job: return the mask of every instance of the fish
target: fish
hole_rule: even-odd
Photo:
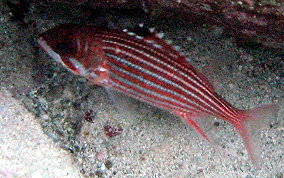
[[[259,107],[247,110],[239,109],[233,106],[216,93],[214,87],[205,76],[191,65],[183,54],[174,46],[162,38],[164,34],[155,32],[153,28],[148,28],[141,24],[137,27],[130,29],[112,29],[95,25],[61,24],[40,34],[38,40],[39,45],[51,58],[60,63],[73,73],[86,78],[94,84],[99,85],[103,87],[121,92],[131,97],[168,111],[178,116],[183,119],[204,139],[210,143],[213,142],[200,126],[198,120],[208,116],[213,116],[232,124],[242,138],[249,157],[254,165],[259,166],[260,161],[255,142],[252,133],[260,129],[259,123],[276,116],[279,109],[279,104],[269,104]]]

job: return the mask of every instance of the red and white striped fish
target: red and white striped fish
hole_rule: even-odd
[[[74,73],[82,76],[99,85],[120,91],[132,97],[169,111],[181,117],[202,136],[205,140],[210,141],[208,137],[199,126],[196,119],[206,115],[212,115],[233,124],[242,137],[247,150],[252,161],[257,165],[258,161],[252,141],[249,128],[246,124],[249,121],[259,120],[258,122],[270,117],[278,111],[279,106],[273,104],[250,110],[242,110],[235,108],[215,93],[213,87],[203,75],[195,70],[186,60],[186,58],[171,45],[161,39],[162,33],[156,34],[142,25],[133,32],[126,29],[120,31],[107,29],[89,25],[84,26],[69,24],[64,24],[56,27],[40,35],[38,42],[40,45],[52,58],[61,63],[68,69]]]

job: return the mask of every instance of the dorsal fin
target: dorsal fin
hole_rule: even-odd
[[[151,45],[155,48],[159,49],[168,54],[180,63],[180,64],[187,65],[188,68],[195,73],[197,77],[201,79],[202,83],[209,89],[207,90],[213,91],[215,90],[213,86],[205,76],[199,71],[194,68],[186,59],[186,58],[182,52],[180,52],[180,47],[178,46],[172,46],[171,41],[167,42],[168,41],[163,39],[163,38],[165,34],[163,32],[157,33],[156,33],[154,28],[150,28],[146,27],[147,26],[143,24],[139,24],[133,28],[122,30],[126,33],[131,36],[133,36],[139,39],[143,39],[143,40]]]
[[[143,23],[141,23],[132,28],[122,30],[126,33],[131,36],[135,36],[142,39],[143,38],[148,37],[152,35],[153,35],[153,34],[150,29],[146,27]]]
[[[191,70],[196,73],[196,75],[200,78],[202,82],[210,91],[214,92],[215,90],[213,86],[209,81],[205,75],[197,69],[194,68],[187,60],[183,53],[179,51],[180,49],[180,47],[178,46],[174,46],[169,43],[166,41],[158,37],[156,36],[158,35],[153,35],[149,37],[148,38],[148,39],[153,41],[153,44],[157,44],[161,46],[162,47],[161,49],[169,54],[173,57],[178,61],[184,65],[188,65],[186,66]]]

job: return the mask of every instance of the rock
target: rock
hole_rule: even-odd
[[[107,1],[103,0],[75,0],[71,1],[61,0],[55,0],[48,3],[56,2],[54,1],[67,3],[75,5],[85,5],[94,9],[103,8],[137,9],[138,9],[153,17],[161,17],[174,16],[185,21],[212,24],[220,26],[231,32],[239,43],[240,44],[248,42],[254,42],[259,43],[267,47],[276,48],[284,48],[284,39],[283,35],[284,27],[284,2],[280,0],[271,1],[261,0],[263,1],[249,0],[229,0],[231,1],[223,0],[175,0],[177,1],[169,0],[162,1],[158,0],[138,0],[134,1],[130,0],[111,0]],[[31,0],[31,2],[35,3],[38,1]]]

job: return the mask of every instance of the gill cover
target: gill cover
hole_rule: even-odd
[[[104,54],[102,47],[103,45],[100,39],[94,38],[95,34],[98,29],[93,26],[83,26],[72,24],[64,24],[55,27],[43,33],[39,36],[38,42],[41,47],[48,55],[74,73],[85,77],[91,80],[95,83],[102,84],[98,82],[104,79],[104,82],[108,75],[107,66],[105,62],[103,62]]]

